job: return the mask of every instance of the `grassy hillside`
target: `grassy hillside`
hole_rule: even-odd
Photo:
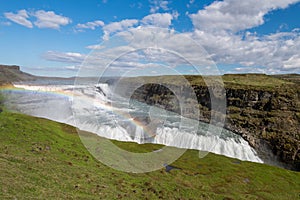
[[[279,78],[285,80],[296,83],[300,84],[300,74],[281,74],[277,75],[273,75],[273,77]]]
[[[198,151],[189,150],[177,161],[172,164],[182,170],[174,170],[168,173],[163,169],[151,173],[139,174],[126,173],[114,170],[93,159],[81,143],[76,131],[73,127],[42,119],[3,111],[0,116],[0,199],[28,199],[32,198],[47,199],[168,199],[289,199],[298,199],[300,194],[300,173],[290,171],[265,165],[239,161],[222,156],[211,154],[202,159],[198,159]],[[132,143],[114,142],[121,147],[133,151],[148,151],[158,147],[155,145],[139,145]]]
[[[129,78],[121,80],[125,83],[133,84],[138,83],[142,81],[142,83],[152,83],[150,82],[159,83],[164,83],[177,85],[181,85],[185,84],[206,86],[206,81],[215,81],[221,79],[223,81],[225,88],[229,88],[240,89],[238,88],[247,89],[252,89],[269,90],[273,91],[274,89],[277,90],[282,87],[287,88],[297,86],[295,83],[299,82],[299,75],[294,75],[290,74],[284,75],[272,76],[264,74],[227,74],[220,76],[205,76],[205,80],[203,77],[196,75],[186,75],[181,78],[177,78],[179,77],[173,75],[165,76],[150,76]],[[186,78],[187,82],[183,82]]]

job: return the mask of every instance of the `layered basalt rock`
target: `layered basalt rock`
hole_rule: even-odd
[[[300,167],[300,88],[299,84],[281,80],[265,75],[261,75],[263,79],[270,78],[269,83],[261,82],[261,85],[252,85],[233,83],[225,76],[224,87],[226,95],[226,118],[224,127],[240,135],[249,142],[250,145],[255,148],[261,157],[266,163],[279,165],[283,167],[299,171]],[[180,104],[174,102],[175,96],[167,87],[149,83],[142,86],[135,90],[131,97],[136,100],[152,105],[162,107],[168,110],[181,113]],[[177,86],[177,92],[182,96],[191,86],[197,98],[200,115],[198,119],[205,122],[210,122],[213,111],[211,107],[211,97],[216,98],[209,87],[202,83],[196,85],[194,79],[197,77],[187,77],[192,84],[188,86]],[[129,85],[134,85],[133,80],[131,80]],[[194,118],[193,113],[189,117]],[[190,98],[185,101],[192,101]],[[241,78],[248,78],[242,76]]]

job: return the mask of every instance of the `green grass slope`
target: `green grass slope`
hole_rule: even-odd
[[[83,146],[75,129],[67,125],[19,114],[2,111],[0,117],[0,199],[281,199],[299,199],[300,191],[300,173],[260,164],[248,162],[242,162],[222,156],[211,154],[200,160],[198,156],[198,151],[189,150],[173,164],[182,170],[174,170],[168,173],[162,169],[157,171],[141,174],[126,173],[112,169],[95,160]],[[119,146],[130,151],[141,152],[158,148],[159,146],[150,144],[140,145],[134,143],[114,142]]]

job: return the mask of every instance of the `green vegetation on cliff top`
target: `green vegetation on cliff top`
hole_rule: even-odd
[[[180,76],[183,78],[178,78],[179,76],[172,76],[174,75],[166,76],[154,76],[136,77],[126,78],[122,80],[126,83],[138,83],[136,82],[152,83],[150,82],[156,83],[165,84],[163,83],[178,85],[188,84],[202,86],[209,85],[209,83],[219,80],[223,82],[225,87],[230,88],[245,89],[249,89],[272,90],[282,88],[290,88],[297,85],[297,81],[300,81],[300,76],[295,76],[290,75],[282,76],[272,76],[264,74],[226,74],[221,76],[206,76],[188,75]],[[285,77],[291,77],[289,78]]]
[[[300,194],[300,173],[256,163],[244,162],[218,155],[211,154],[199,160],[198,151],[189,150],[172,165],[181,168],[181,170],[174,170],[168,173],[163,169],[148,173],[140,174],[126,173],[112,169],[95,160],[83,146],[74,127],[47,120],[4,111],[0,115],[0,199],[30,199],[34,198],[43,199],[151,199],[275,199],[298,199]],[[160,147],[152,144],[140,145],[133,143],[115,142],[114,143],[124,149],[135,152],[151,151]]]

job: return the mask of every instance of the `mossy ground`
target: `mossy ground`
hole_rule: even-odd
[[[160,199],[281,199],[299,199],[300,191],[300,173],[256,163],[244,162],[218,155],[211,154],[200,160],[197,150],[189,150],[172,165],[181,168],[181,170],[174,170],[168,173],[163,169],[149,173],[139,174],[121,172],[108,167],[93,158],[84,147],[81,142],[75,128],[63,124],[19,114],[3,111],[0,116],[0,199]],[[161,147],[150,144],[143,145],[113,141],[119,146],[130,151],[141,152],[152,150]]]

